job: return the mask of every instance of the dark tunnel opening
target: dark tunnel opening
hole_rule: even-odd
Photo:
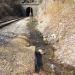
[[[26,17],[33,16],[33,9],[30,7],[29,6],[26,10]]]

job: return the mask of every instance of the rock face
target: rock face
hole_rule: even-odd
[[[8,4],[4,3],[0,3],[0,11],[1,9],[0,14],[0,19],[4,18],[8,16],[14,16],[13,8],[11,8]],[[9,20],[10,20],[10,19],[9,18]]]
[[[74,0],[48,0],[48,2],[43,1],[41,5],[40,6],[40,10],[39,8],[40,15],[38,15],[39,25],[37,27],[39,30],[40,31],[42,32],[44,36],[44,40],[48,42],[56,49],[55,54],[55,59],[60,62],[71,65],[71,66],[75,66],[75,60],[74,56],[75,58],[75,51],[74,53],[75,46],[74,48],[75,44],[75,39],[74,41],[75,35],[75,28],[74,30],[75,26],[75,21],[74,23],[75,17],[75,4]]]

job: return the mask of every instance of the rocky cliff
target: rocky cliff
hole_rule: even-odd
[[[39,8],[38,15],[36,17],[37,20],[34,21],[31,17],[30,22],[28,18],[27,21],[23,20],[12,24],[13,25],[7,26],[0,31],[1,36],[0,39],[0,66],[1,66],[0,70],[0,74],[7,75],[32,75],[35,68],[34,69],[35,63],[34,65],[35,53],[35,47],[39,49],[42,48],[45,54],[43,56],[42,54],[43,60],[43,66],[45,71],[49,73],[45,75],[51,75],[49,74],[56,75],[75,75],[75,49],[75,31],[74,26],[75,28],[75,21],[74,23],[75,17],[75,1],[73,0],[42,0],[44,1],[40,1],[40,5],[37,7]],[[13,37],[15,33],[16,34],[19,35],[13,38],[9,38],[12,34]],[[30,36],[30,39],[28,39],[25,33],[30,35],[27,36]],[[30,40],[32,44],[30,44],[35,46],[29,46],[30,42],[28,40]],[[26,26],[27,24],[30,28],[28,30]],[[7,36],[8,34],[10,36],[8,37]],[[6,35],[6,36],[2,36],[2,35]],[[37,22],[38,20],[38,24]],[[36,26],[36,30],[35,28]],[[43,38],[42,36],[43,34]],[[29,34],[30,33],[32,34]]]
[[[73,0],[45,0],[47,1],[43,1],[41,5],[38,7],[40,7],[39,9],[39,13],[37,17],[38,17],[39,24],[37,28],[42,32],[44,36],[44,40],[51,44],[52,44],[52,46],[56,49],[55,54],[55,59],[59,62],[65,64],[72,65],[70,66],[75,66],[75,57],[74,59],[75,55],[75,38],[74,40],[75,36],[75,20],[74,22],[75,18],[75,1]]]

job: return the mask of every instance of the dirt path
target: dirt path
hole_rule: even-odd
[[[22,33],[28,34],[27,26],[26,25],[29,20],[29,18],[25,18],[17,22],[13,23],[8,26],[4,27],[5,28],[0,29],[0,34],[6,35],[10,35],[10,36],[14,34],[19,34],[17,35],[24,34]]]

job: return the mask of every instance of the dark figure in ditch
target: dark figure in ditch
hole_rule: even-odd
[[[35,72],[38,72],[42,69],[43,65],[42,58],[42,54],[38,51],[36,51],[35,54]]]

